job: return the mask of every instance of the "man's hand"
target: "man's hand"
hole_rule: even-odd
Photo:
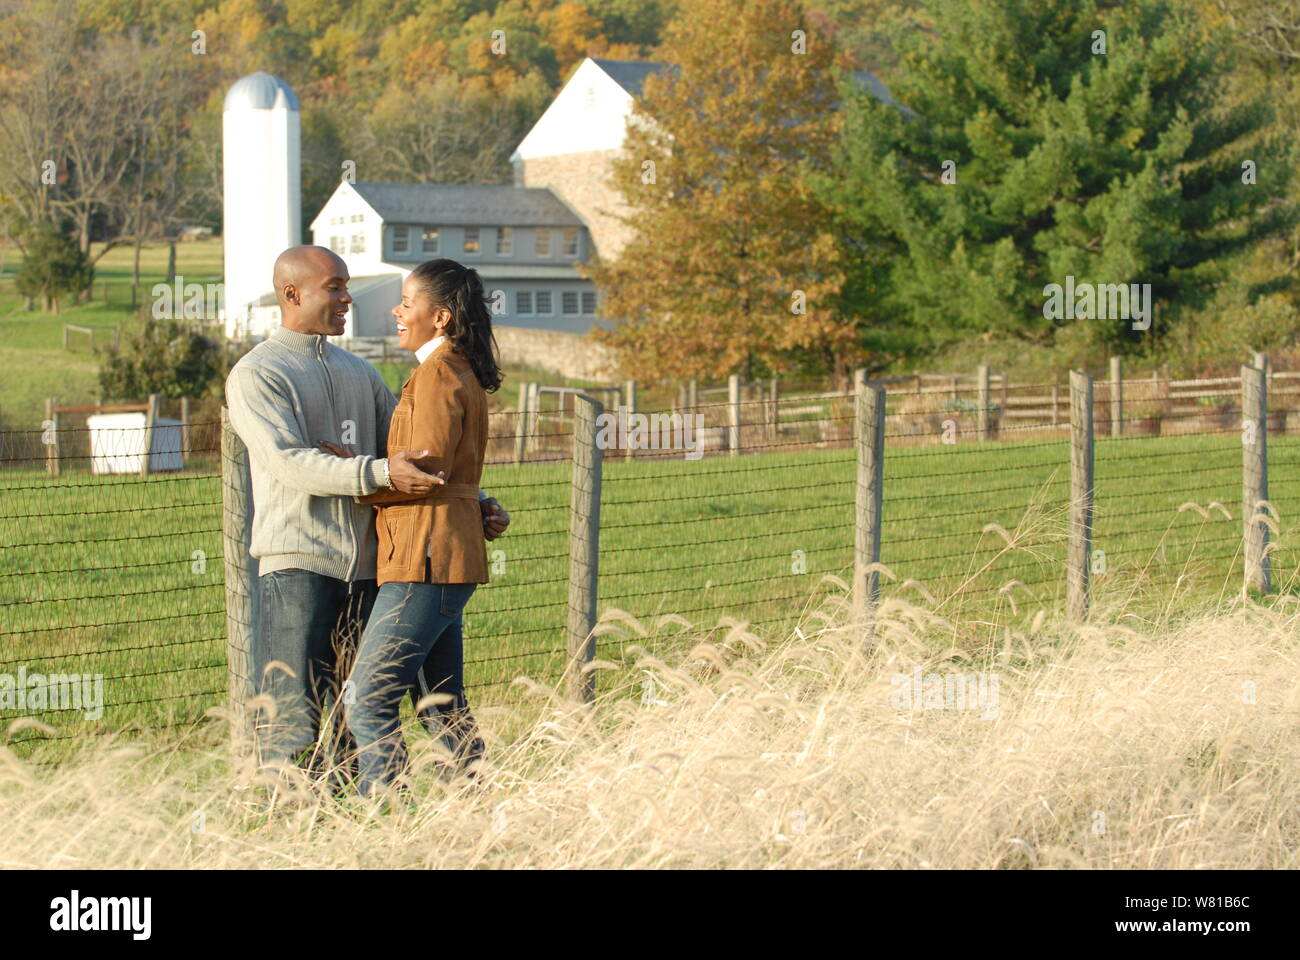
[[[341,458],[352,458],[356,455],[350,451],[347,447],[337,445],[329,441],[320,441],[319,445],[327,452]]]
[[[424,495],[432,491],[435,486],[445,485],[445,472],[441,471],[436,475],[428,474],[417,467],[410,461],[427,456],[430,451],[399,451],[388,458],[389,477],[394,487],[402,493]]]
[[[495,498],[489,497],[478,502],[484,521],[484,535],[487,540],[494,540],[504,534],[510,522],[510,517]]]

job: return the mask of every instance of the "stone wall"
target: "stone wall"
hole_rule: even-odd
[[[610,381],[615,375],[611,356],[607,350],[582,336],[565,332],[497,325],[493,328],[503,364],[513,366],[531,366],[572,378],[602,381]]]
[[[516,172],[524,187],[548,187],[581,218],[587,223],[597,254],[607,262],[614,259],[634,234],[633,230],[618,221],[612,215],[626,212],[620,196],[609,184],[611,162],[621,151],[607,150],[567,154],[522,160],[522,173]]]
[[[615,375],[614,361],[609,351],[577,333],[565,333],[561,330],[540,330],[527,327],[507,327],[494,323],[493,329],[500,352],[500,362],[511,367],[535,367],[577,380],[611,380]],[[375,363],[385,360],[415,364],[415,356],[398,346],[398,337],[351,337],[337,342],[344,349]]]
[[[611,352],[580,335],[558,331],[500,325],[493,328],[503,365],[528,366],[555,373],[569,378],[611,382],[616,375]],[[343,348],[374,363],[385,360],[414,363],[413,355],[397,346],[397,337],[383,338],[351,338],[335,341]]]

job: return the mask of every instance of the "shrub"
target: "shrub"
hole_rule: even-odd
[[[215,384],[220,384],[228,368],[227,348],[223,340],[207,334],[192,324],[177,319],[158,319],[146,314],[141,317],[135,329],[124,333],[119,346],[109,347],[99,372],[100,385],[105,399],[120,400],[138,399],[154,393],[173,398],[185,396],[200,397]]]
[[[93,283],[94,269],[85,253],[81,251],[66,224],[58,225],[48,222],[39,222],[25,231],[26,250],[15,274],[15,287],[18,293],[30,300],[41,299],[46,309],[58,310],[61,296],[75,297]]]

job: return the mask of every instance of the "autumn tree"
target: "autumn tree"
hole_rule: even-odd
[[[509,157],[552,95],[536,74],[517,79],[501,93],[492,93],[447,72],[433,81],[422,81],[411,87],[394,85],[349,137],[353,157],[358,158],[358,179],[418,183],[510,183],[512,174]]]
[[[625,149],[613,166],[612,183],[627,209],[620,219],[636,233],[614,262],[593,264],[589,273],[604,296],[602,315],[623,321],[611,330],[594,333],[613,348],[625,372],[644,380],[784,371],[812,358],[821,368],[844,369],[852,362],[853,328],[837,317],[832,306],[841,281],[837,250],[824,210],[805,185],[805,166],[825,166],[836,129],[835,53],[825,36],[812,32],[802,7],[790,0],[764,0],[738,5],[726,0],[683,0],[668,30],[663,57],[673,68],[648,78],[629,125]]]
[[[71,221],[80,251],[94,263],[114,246],[135,240],[151,239],[173,227],[188,191],[178,181],[188,141],[189,114],[199,88],[196,58],[165,48],[138,30],[97,35],[78,19],[75,5],[67,1],[38,3],[0,22],[0,61],[24,66],[5,70],[7,81],[0,85],[0,213],[19,248],[24,248],[24,226]]]

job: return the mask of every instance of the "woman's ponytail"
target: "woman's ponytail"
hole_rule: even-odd
[[[423,262],[411,272],[434,306],[445,306],[452,312],[452,320],[447,335],[457,349],[468,361],[477,379],[486,391],[493,392],[498,389],[503,379],[498,358],[498,350],[491,324],[491,312],[484,294],[482,281],[477,271],[446,258]]]

